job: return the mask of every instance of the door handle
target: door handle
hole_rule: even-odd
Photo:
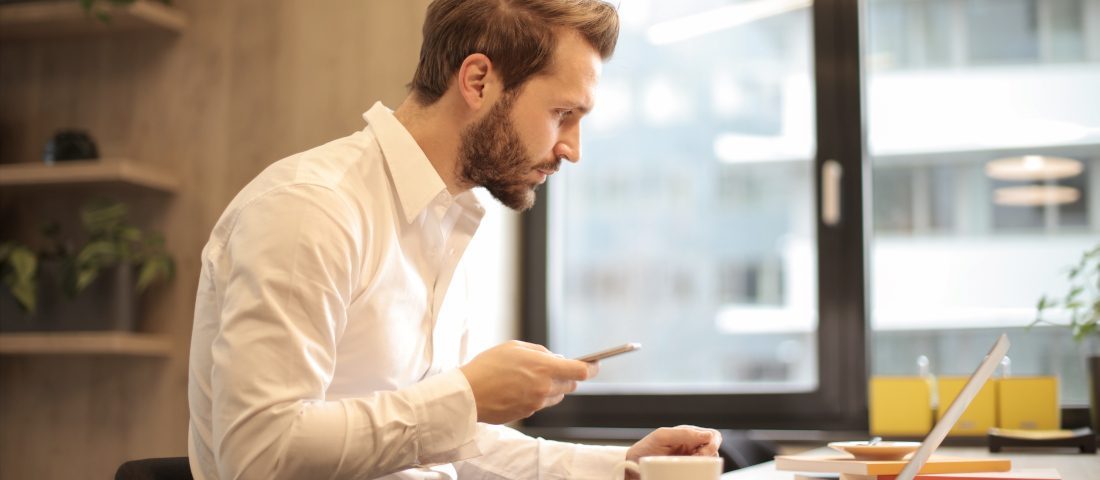
[[[840,223],[841,217],[841,181],[843,174],[843,168],[836,160],[828,159],[822,164],[821,181],[821,213],[821,217],[824,224],[830,227],[836,226]]]

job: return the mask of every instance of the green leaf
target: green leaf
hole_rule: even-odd
[[[21,307],[26,311],[32,314],[36,312],[36,290],[33,281],[31,282],[22,282],[11,285],[10,289],[11,293]]]
[[[25,247],[16,247],[9,256],[8,263],[11,265],[17,280],[28,280],[33,278],[37,269],[37,259],[33,252]]]
[[[135,227],[130,226],[126,226],[121,229],[120,234],[120,239],[131,242],[138,243],[142,241],[143,235],[141,230]]]
[[[76,263],[81,266],[94,265],[98,268],[111,265],[117,262],[120,257],[120,253],[116,244],[112,242],[104,240],[92,242],[84,246],[78,253],[76,257]]]
[[[25,310],[32,313],[36,311],[36,277],[38,260],[33,251],[22,245],[12,244],[6,253],[6,262],[10,267],[10,271],[3,279],[9,290],[20,306]]]
[[[118,230],[123,224],[127,215],[127,209],[126,205],[117,201],[99,200],[89,204],[81,209],[81,216],[82,222],[86,230],[94,237],[107,235]]]
[[[98,277],[99,269],[82,269],[77,271],[77,275],[75,285],[75,293],[80,293],[92,283]]]
[[[1084,339],[1089,335],[1097,332],[1095,323],[1090,324],[1082,324],[1075,326],[1073,336],[1075,340],[1080,341]]]
[[[144,263],[141,268],[137,282],[136,287],[139,292],[142,292],[152,284],[157,281],[164,278],[167,274],[167,268],[163,261],[152,260]]]
[[[1084,286],[1077,286],[1072,288],[1065,298],[1065,303],[1069,303],[1075,300],[1077,296],[1081,294],[1084,290]]]

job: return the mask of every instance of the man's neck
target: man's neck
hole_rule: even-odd
[[[445,96],[429,106],[422,105],[415,98],[415,94],[409,94],[394,112],[394,116],[403,125],[423,151],[452,196],[470,189],[460,181],[458,165],[459,161],[460,132],[465,128],[465,124],[455,110],[448,105],[449,101]]]

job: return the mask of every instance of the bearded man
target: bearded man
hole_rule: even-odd
[[[553,405],[597,372],[597,365],[558,357],[540,345],[510,341],[467,360],[465,320],[461,295],[446,296],[459,261],[484,212],[470,189],[482,186],[507,207],[522,211],[534,204],[534,190],[565,162],[580,161],[580,121],[591,108],[603,61],[612,55],[619,31],[616,10],[598,0],[438,0],[429,5],[419,63],[408,96],[394,112],[379,103],[364,114],[364,130],[276,162],[261,173],[234,198],[216,224],[203,251],[191,347],[189,379],[189,459],[196,479],[458,478],[463,479],[609,478],[618,461],[660,454],[715,455],[721,438],[716,431],[692,427],[660,428],[631,447],[584,446],[531,438],[503,425]]]

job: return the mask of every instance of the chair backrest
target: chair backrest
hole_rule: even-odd
[[[193,480],[189,464],[188,457],[169,457],[167,458],[153,458],[127,461],[120,466],[115,475],[115,480]]]
[[[751,439],[745,431],[727,430],[722,430],[723,438],[719,453],[725,461],[725,470],[729,471],[744,468],[773,460],[778,451],[778,447],[770,441]]]

